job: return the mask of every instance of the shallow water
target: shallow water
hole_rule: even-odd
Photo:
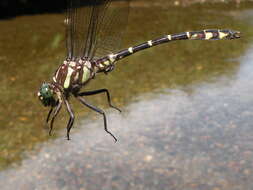
[[[109,127],[120,141],[115,144],[110,136],[103,131],[102,119],[73,101],[73,105],[77,118],[75,126],[71,134],[71,141],[65,141],[65,128],[68,114],[63,113],[56,121],[54,136],[49,138],[44,123],[47,111],[37,100],[36,92],[42,81],[49,79],[58,65],[64,58],[63,15],[56,14],[19,17],[11,20],[0,20],[0,68],[2,72],[0,79],[1,114],[0,165],[2,169],[0,176],[0,185],[6,189],[102,189],[170,189],[199,189],[220,189],[251,190],[253,168],[252,129],[252,66],[251,62],[253,53],[252,38],[252,4],[243,4],[239,7],[227,3],[224,11],[224,5],[197,5],[185,8],[156,7],[135,3],[131,8],[130,20],[124,46],[127,47],[169,33],[208,28],[231,28],[242,31],[244,37],[240,40],[207,42],[197,41],[184,41],[164,45],[141,52],[120,62],[112,73],[106,76],[100,75],[88,86],[89,90],[104,87],[110,89],[114,104],[122,108],[122,115],[108,108],[104,96],[98,96],[88,99],[94,104],[106,109]]]

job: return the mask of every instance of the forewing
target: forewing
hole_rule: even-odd
[[[92,51],[90,55],[91,57],[96,59],[119,50],[121,47],[122,42],[123,38],[122,38],[127,26],[129,11],[129,6],[130,0],[117,0],[119,1],[115,1],[111,2],[106,11],[102,20],[101,26],[99,26],[99,30],[98,30],[95,43],[94,43]]]
[[[94,47],[99,29],[102,24],[106,12],[111,0],[67,0],[67,7],[65,23],[66,25],[66,36],[67,58],[73,60],[80,58],[87,57],[91,57],[91,53],[94,52]]]

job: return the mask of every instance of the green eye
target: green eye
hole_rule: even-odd
[[[42,86],[40,90],[40,94],[45,98],[50,98],[53,94],[50,88],[49,84],[45,83],[43,84],[42,85]]]
[[[54,97],[53,96],[53,91],[48,83],[43,83],[38,93],[38,96],[40,100],[43,104],[44,106],[48,106],[52,105],[50,106],[54,105],[55,101]]]

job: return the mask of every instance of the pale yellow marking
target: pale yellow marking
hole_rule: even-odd
[[[56,94],[59,101],[60,104],[62,101],[62,95],[60,91],[58,90],[56,90]]]
[[[109,60],[112,62],[116,61],[115,60],[115,55],[114,54],[110,54],[109,56]]]
[[[110,65],[110,61],[108,60],[102,63],[105,65]]]
[[[91,63],[88,61],[87,61],[83,64],[86,66],[90,69],[91,67]]]
[[[59,68],[56,73],[55,77],[58,78],[58,76],[60,68]],[[64,66],[60,67],[63,69],[64,69]]]
[[[219,38],[221,39],[225,38],[228,34],[223,32],[219,32]]]
[[[77,72],[74,78],[75,81],[77,81],[79,76],[79,72]]]
[[[53,76],[53,81],[56,82],[56,78],[54,77]]]
[[[37,96],[41,96],[40,91],[39,93],[38,91]]]
[[[75,65],[76,67],[76,62],[72,61],[69,63],[69,65],[74,67]]]
[[[208,40],[212,38],[213,36],[214,35],[210,32],[205,32],[204,30],[205,34],[205,39]]]
[[[84,66],[83,68],[83,72],[82,83],[86,82],[88,80],[90,76],[90,70],[86,67]]]
[[[190,39],[198,39],[198,34],[195,34],[191,36]]]
[[[167,35],[167,37],[171,42],[172,39],[171,35]]]
[[[129,47],[128,49],[129,53],[133,53],[133,47]]]
[[[64,88],[68,88],[70,84],[70,80],[73,72],[74,70],[70,67],[69,66],[66,78],[64,82]]]
[[[102,68],[104,67],[104,64],[99,64],[99,67]]]
[[[154,45],[152,44],[152,40],[149,40],[148,43],[149,47],[150,46]]]
[[[58,69],[55,75],[56,79],[58,76],[59,69]]]
[[[191,36],[190,37],[190,32],[186,32],[187,37],[190,38]]]

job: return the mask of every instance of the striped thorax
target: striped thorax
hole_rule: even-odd
[[[94,73],[92,68],[92,64],[90,61],[81,59],[77,61],[63,61],[65,62],[61,65],[60,66],[55,73],[54,78],[53,76],[53,81],[59,85],[64,89],[71,89],[75,86],[80,87],[89,81],[92,77]]]

